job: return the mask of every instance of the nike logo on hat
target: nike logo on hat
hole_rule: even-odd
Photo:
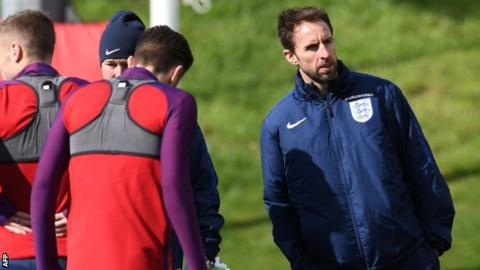
[[[115,49],[109,51],[108,49],[105,50],[105,54],[108,55],[109,55],[120,50],[120,48]]]

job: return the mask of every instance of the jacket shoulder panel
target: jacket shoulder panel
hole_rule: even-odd
[[[263,124],[265,126],[270,130],[271,130],[280,125],[282,120],[286,118],[284,117],[292,110],[292,106],[296,103],[296,101],[293,96],[292,92],[289,93],[289,94],[284,97],[275,105],[273,107],[267,114],[264,119]]]

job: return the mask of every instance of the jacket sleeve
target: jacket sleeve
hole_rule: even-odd
[[[15,207],[0,193],[0,226],[4,225],[8,219],[14,215],[16,211]]]
[[[427,242],[441,254],[450,248],[452,239],[451,233],[455,211],[449,189],[436,163],[432,152],[417,120],[413,112],[406,99],[397,87],[393,86],[391,90],[387,102],[389,106],[397,132],[393,132],[397,144],[400,161],[403,167],[404,179],[407,179],[415,205],[416,213],[421,223]]]
[[[200,127],[197,125],[194,131],[192,143],[191,168],[191,178],[195,205],[206,257],[210,260],[213,260],[220,250],[220,244],[222,239],[220,235],[220,230],[224,223],[224,218],[219,212],[220,202],[218,188],[217,190],[218,179],[214,167],[207,149],[206,143]]]
[[[273,226],[273,235],[274,241],[289,261],[292,269],[308,269],[312,263],[311,260],[305,251],[303,245],[300,232],[300,219],[295,209],[291,204],[285,180],[283,157],[279,146],[278,133],[270,130],[266,121],[262,125],[260,142],[264,192],[264,202]]]

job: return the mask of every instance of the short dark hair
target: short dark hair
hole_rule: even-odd
[[[168,27],[168,26],[163,25],[153,27],[145,31],[139,38],[135,51],[135,58],[138,63],[146,66],[151,65],[154,69],[154,73],[166,72],[175,65],[182,65],[186,71],[190,68],[193,62],[193,57],[188,43],[184,36]]]
[[[5,35],[5,33],[16,33],[24,42],[25,50],[29,56],[44,60],[53,56],[55,41],[55,32],[53,23],[49,17],[40,11],[29,10],[25,10],[17,13],[6,18],[4,21],[0,22],[0,35]]]
[[[281,12],[278,18],[277,32],[281,42],[284,49],[294,51],[293,32],[295,27],[299,24],[304,21],[309,22],[317,22],[322,21],[326,23],[330,29],[330,30],[333,35],[333,28],[330,22],[329,16],[326,11],[320,8],[312,7],[298,7],[285,10]]]

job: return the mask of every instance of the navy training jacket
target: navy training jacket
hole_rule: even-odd
[[[261,131],[261,155],[264,183],[264,200],[272,221],[274,240],[290,262],[293,269],[391,269],[422,245],[427,244],[441,253],[450,248],[454,209],[449,189],[436,164],[431,151],[412,110],[398,87],[386,80],[369,75],[351,72],[339,61],[339,77],[329,85],[328,94],[323,99],[313,84],[305,84],[298,72],[295,88],[275,106],[265,118]]]

